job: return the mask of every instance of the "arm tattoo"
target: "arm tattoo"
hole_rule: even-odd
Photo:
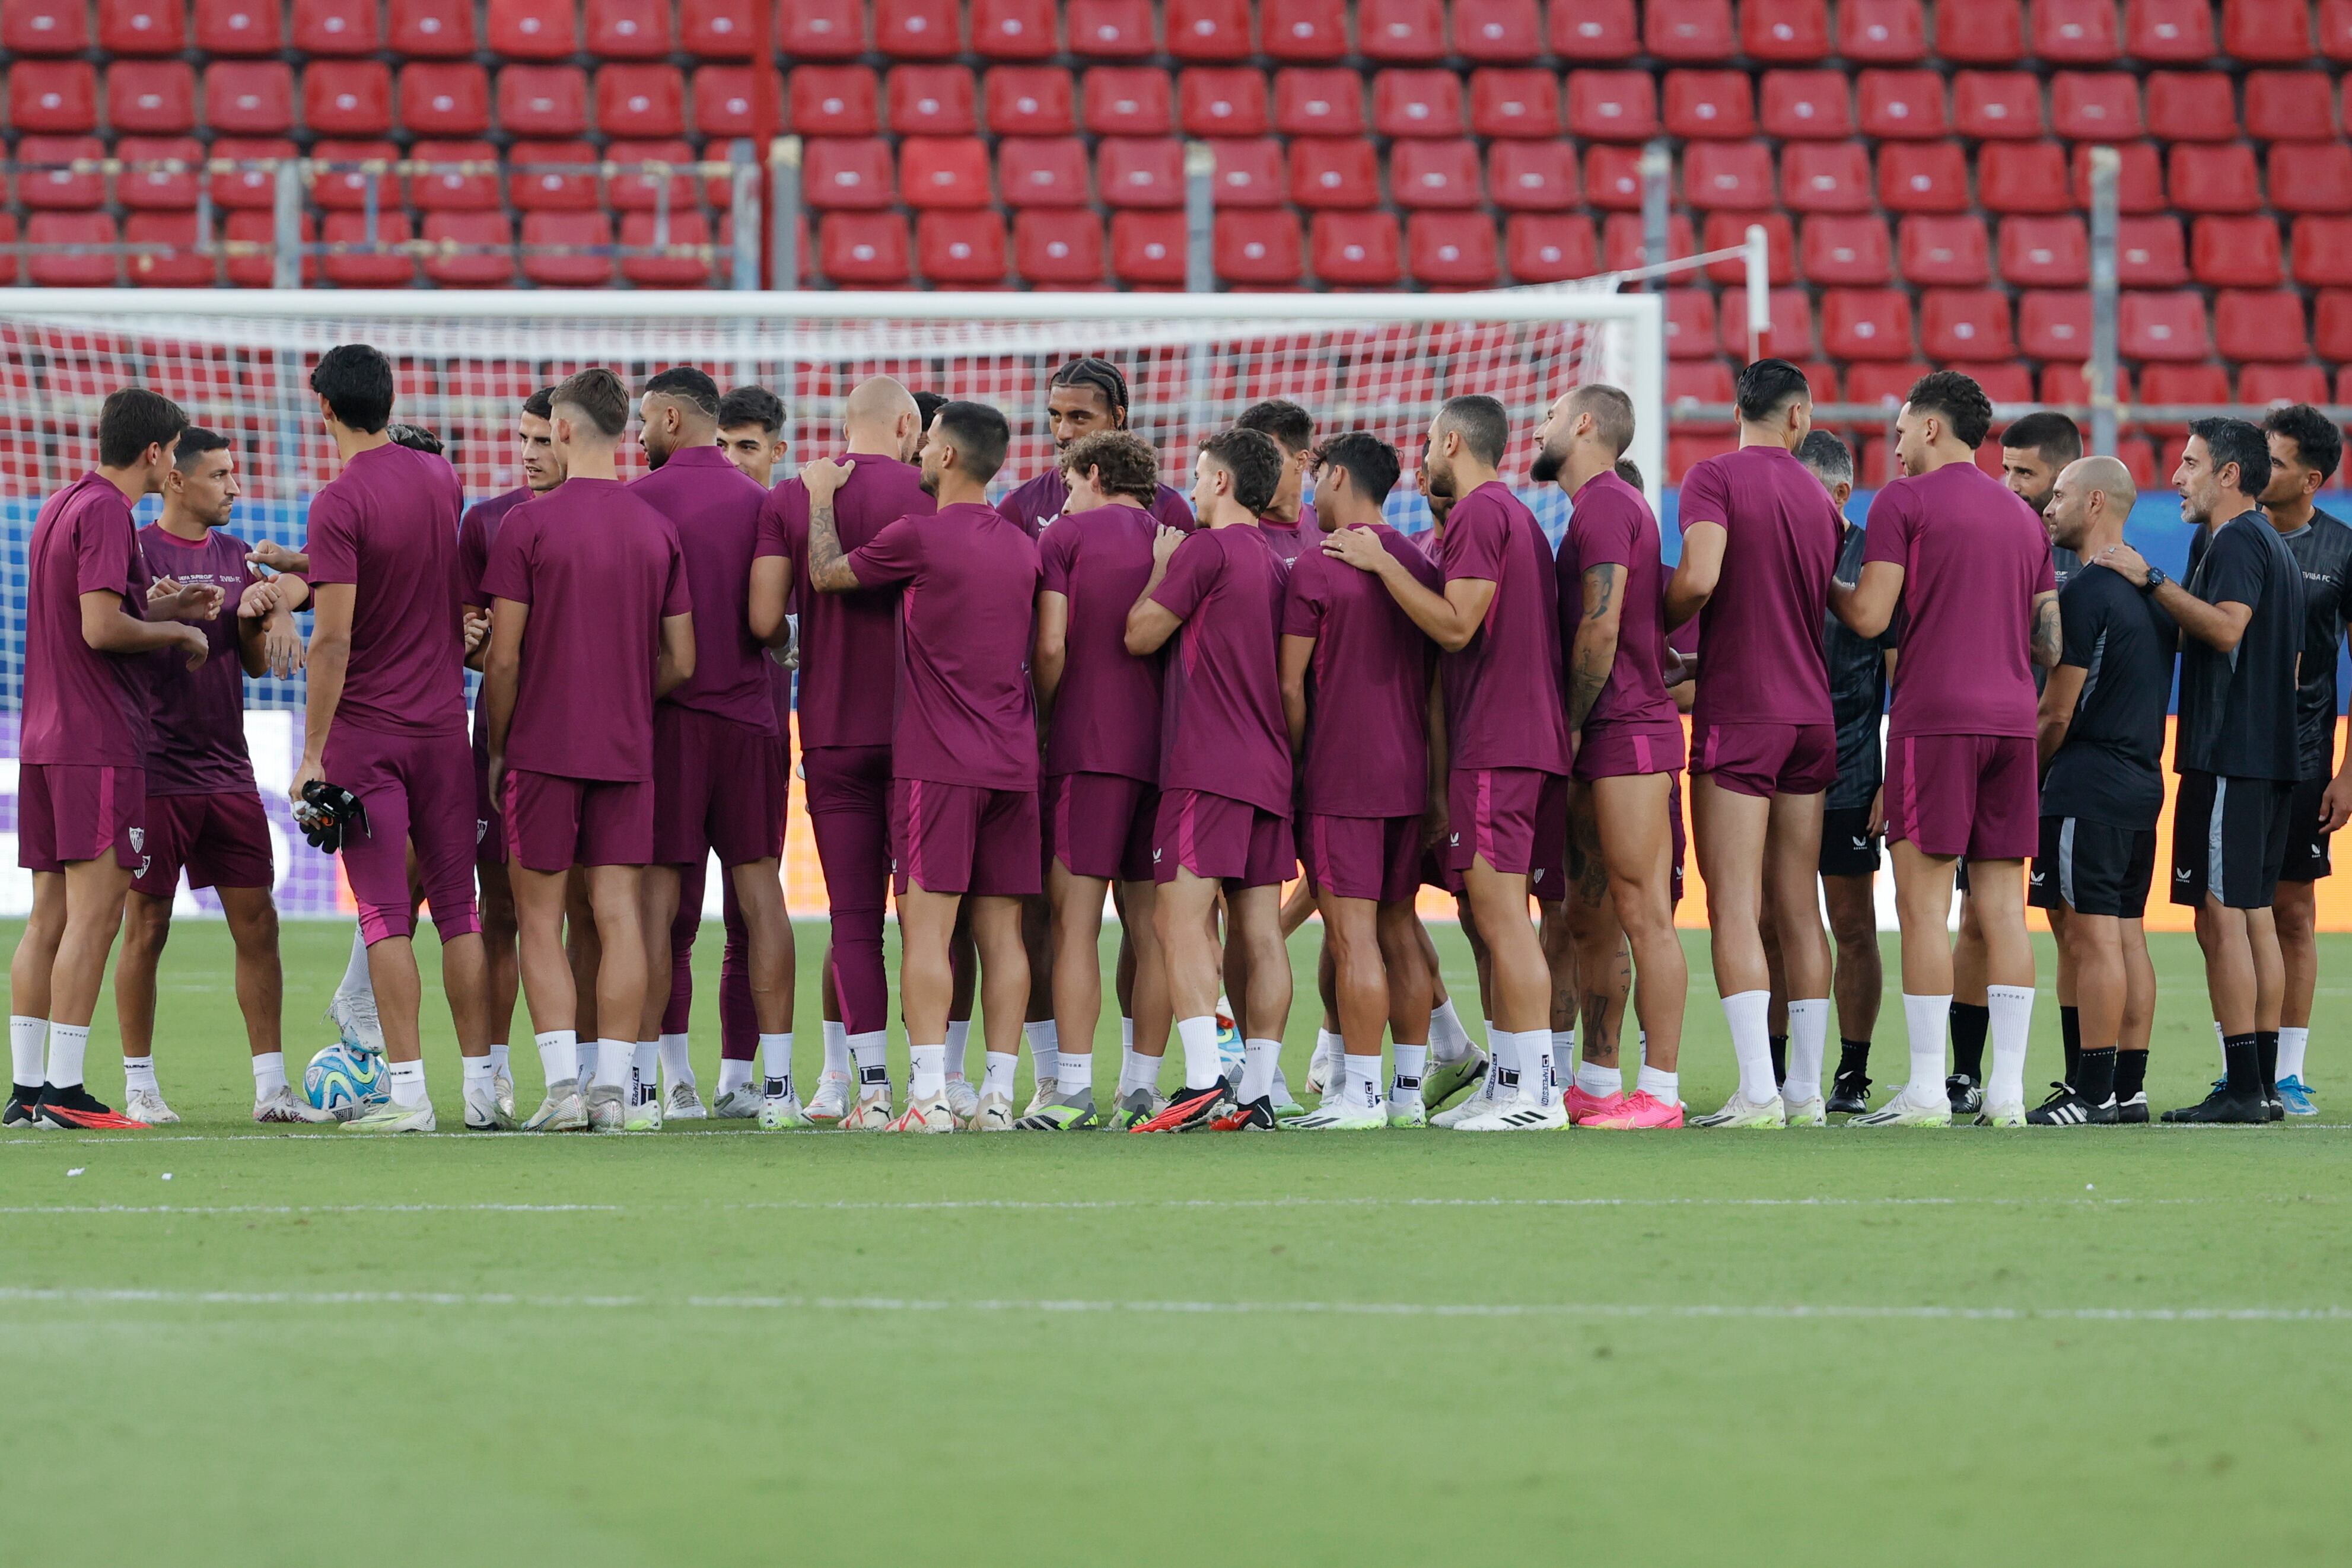
[[[1572,649],[1568,718],[1570,731],[1580,731],[1607,684],[1615,661],[1614,639],[1606,652],[1590,643],[1581,626]],[[1595,566],[1584,574],[1589,584],[1583,624],[1588,627],[1609,612],[1616,598],[1619,567],[1612,562]]]
[[[809,548],[810,573],[813,583],[823,591],[839,592],[855,590],[858,585],[854,570],[848,566],[840,542],[832,499],[812,501]]]
[[[2062,653],[2062,631],[2060,612],[2056,598],[2053,593],[2034,605],[2032,646],[2032,662],[2045,668],[2055,668]]]

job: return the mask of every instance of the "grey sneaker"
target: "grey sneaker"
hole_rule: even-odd
[[[1168,1100],[1150,1088],[1138,1088],[1117,1099],[1112,1115],[1098,1124],[1109,1130],[1127,1131],[1160,1114],[1167,1107]]]
[[[665,1120],[670,1122],[704,1120],[709,1118],[709,1111],[699,1095],[696,1084],[688,1082],[678,1082],[671,1084],[667,1093],[664,1109]]]
[[[523,1124],[522,1130],[532,1132],[557,1132],[583,1130],[589,1125],[577,1079],[565,1079],[549,1084],[543,1104]]]
[[[1014,1125],[1022,1130],[1063,1131],[1092,1130],[1106,1124],[1097,1110],[1090,1088],[1066,1096],[1056,1087],[1055,1092],[1039,1097]]]
[[[625,1130],[630,1117],[626,1088],[621,1085],[597,1083],[588,1089],[583,1100],[586,1123],[590,1129],[598,1132],[621,1132]]]
[[[515,1114],[515,1092],[514,1082],[509,1070],[500,1069],[494,1072],[493,1083],[495,1095],[500,1113],[507,1118],[509,1126],[513,1125]]]
[[[756,1081],[732,1089],[718,1096],[715,1106],[715,1115],[719,1119],[756,1119],[761,1113],[763,1098],[761,1085]]]
[[[437,1127],[434,1108],[428,1099],[413,1107],[404,1107],[394,1102],[388,1102],[343,1124],[343,1130],[362,1133],[436,1132]]]
[[[326,1014],[327,1019],[336,1027],[345,1046],[356,1051],[382,1056],[385,1047],[373,994],[338,993],[331,1000]]]
[[[336,1120],[332,1113],[311,1106],[293,1092],[289,1085],[281,1084],[268,1096],[257,1100],[253,1109],[253,1120],[259,1124],[310,1124],[331,1123]]]
[[[981,1103],[978,1092],[963,1075],[950,1075],[946,1079],[945,1100],[949,1109],[960,1124],[970,1124],[979,1113]]]
[[[486,1092],[468,1084],[464,1091],[464,1125],[467,1130],[480,1132],[514,1130],[516,1124],[510,1106],[499,1102],[494,1082]]]

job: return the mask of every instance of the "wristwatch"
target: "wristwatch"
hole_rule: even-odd
[[[2170,580],[2159,568],[2150,565],[2147,570],[2146,580],[2140,587],[2140,591],[2145,595],[2152,595]]]

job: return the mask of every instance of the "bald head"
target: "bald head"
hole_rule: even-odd
[[[2074,460],[2059,473],[2044,513],[2054,544],[2087,557],[2106,545],[2122,542],[2125,522],[2137,498],[2137,488],[2126,467],[2116,457],[2094,455]]]
[[[894,377],[879,376],[866,380],[851,392],[845,406],[844,426],[849,451],[909,460],[921,434],[920,418],[912,393]]]

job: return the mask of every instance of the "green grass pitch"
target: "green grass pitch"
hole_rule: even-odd
[[[166,956],[158,1068],[184,1124],[153,1134],[0,1138],[0,1342],[16,1374],[0,1403],[5,1562],[26,1563],[2343,1563],[2352,1548],[2352,1076],[2351,937],[2326,937],[2312,1063],[2326,1115],[2282,1129],[1614,1134],[925,1138],[676,1131],[646,1137],[364,1137],[255,1128],[224,930],[185,922]],[[2149,1090],[2159,1107],[2196,1098],[2216,1059],[2192,941],[2153,937],[2163,988]],[[315,1019],[341,967],[349,927],[288,928],[289,1062],[331,1038]],[[1711,1109],[1734,1080],[1702,939],[1695,936],[1685,1100]],[[427,943],[427,1055],[445,1127],[457,1124],[457,1073]],[[1300,937],[1287,1068],[1298,1082],[1313,1035],[1311,928]],[[801,1081],[816,1072],[815,927],[801,927]],[[715,939],[702,944],[697,1055],[707,1089],[716,1067]],[[2047,940],[2030,1083],[2057,1075]],[[90,1051],[98,1093],[121,1088],[110,996]],[[1891,940],[1878,1076],[1901,1074]],[[1450,926],[1436,933],[1457,995],[1475,998],[1465,946]],[[515,1062],[526,1110],[541,1086],[527,1044]]]

